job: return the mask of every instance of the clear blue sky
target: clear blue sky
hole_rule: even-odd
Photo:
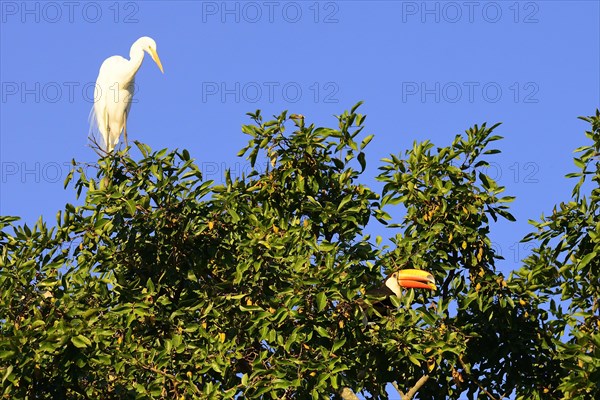
[[[74,193],[62,187],[71,159],[93,162],[96,156],[86,144],[94,82],[103,59],[116,54],[128,57],[130,45],[141,35],[155,38],[165,71],[164,76],[147,56],[137,76],[138,88],[128,124],[130,138],[145,142],[153,148],[187,148],[204,170],[206,178],[221,181],[225,167],[231,167],[235,176],[249,167],[245,161],[234,156],[247,141],[239,127],[248,120],[244,113],[261,108],[267,117],[286,109],[303,115],[320,125],[335,125],[334,115],[364,99],[362,111],[368,115],[366,133],[377,134],[368,149],[366,183],[377,173],[378,160],[392,152],[404,151],[415,140],[429,139],[443,147],[472,124],[504,122],[498,133],[507,138],[496,145],[504,152],[496,157],[490,174],[507,187],[507,194],[518,196],[512,210],[519,222],[497,224],[493,229],[494,244],[507,260],[500,265],[505,273],[517,267],[528,249],[518,242],[529,229],[527,221],[549,212],[555,203],[568,199],[573,184],[562,176],[574,170],[571,151],[585,142],[583,132],[587,125],[575,117],[590,114],[600,105],[600,10],[598,1],[499,1],[495,2],[379,1],[303,1],[295,2],[175,1],[71,2],[1,1],[0,62],[0,215],[18,215],[31,224],[41,215],[53,222],[55,212],[74,200]],[[388,234],[376,226],[375,233]]]

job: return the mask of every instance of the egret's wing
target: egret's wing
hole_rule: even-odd
[[[105,61],[101,67],[100,72],[96,81],[94,92],[94,104],[91,111],[89,120],[90,126],[89,138],[92,143],[99,148],[106,151],[111,151],[110,147],[108,135],[107,115],[106,102],[109,98],[108,92],[110,85],[110,80],[107,79],[106,74],[103,70],[106,70],[107,61],[113,59],[113,56]]]
[[[93,147],[98,147],[105,150],[107,144],[100,130],[97,116],[95,111],[95,107],[93,105],[90,111],[88,120],[89,126],[88,139]]]
[[[124,127],[124,132],[125,138],[127,135],[127,127],[126,123],[129,116],[130,111],[133,100],[134,93],[135,87],[135,78],[133,78],[128,86],[126,91],[124,92],[125,94],[125,99],[124,99],[126,106],[123,118],[125,122]]]

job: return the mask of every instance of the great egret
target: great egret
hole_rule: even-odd
[[[144,36],[134,42],[130,50],[130,61],[120,56],[112,56],[106,59],[101,65],[97,79],[94,94],[94,105],[92,111],[92,131],[96,127],[103,139],[105,152],[111,152],[118,143],[121,132],[123,132],[125,141],[127,145],[127,120],[134,92],[135,75],[140,67],[144,57],[144,51],[149,54],[164,74],[164,70],[156,49],[156,43],[152,38]]]

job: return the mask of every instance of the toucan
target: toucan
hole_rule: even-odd
[[[432,290],[436,290],[435,280],[432,274],[426,271],[413,269],[404,269],[393,273],[386,278],[381,286],[377,288],[371,289],[366,292],[367,297],[384,298],[378,301],[372,301],[374,308],[381,314],[385,314],[394,306],[389,297],[393,295],[399,297],[402,295],[402,288],[418,288]],[[364,305],[364,300],[360,302]]]

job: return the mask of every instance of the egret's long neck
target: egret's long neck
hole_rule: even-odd
[[[130,55],[131,75],[133,76],[136,74],[142,63],[144,56],[144,52],[140,46],[139,46],[136,41],[132,46],[130,50]]]

